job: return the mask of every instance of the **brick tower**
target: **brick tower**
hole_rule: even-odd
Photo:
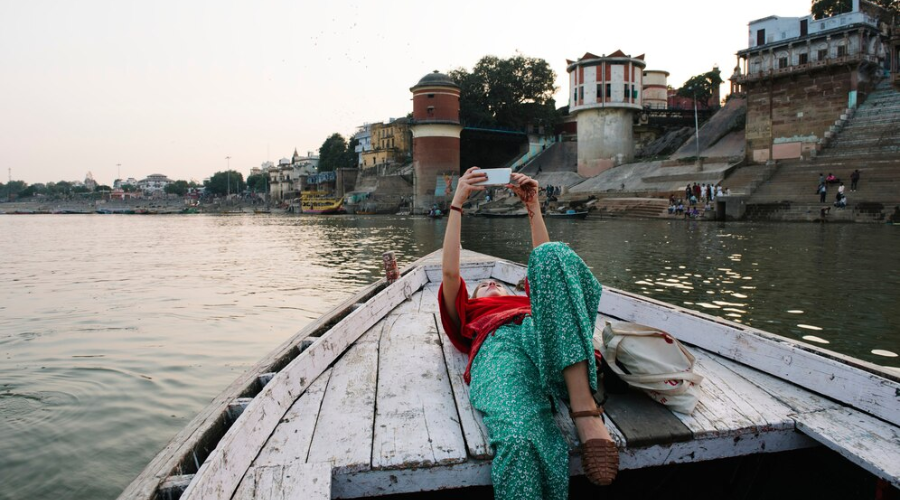
[[[435,71],[423,77],[411,90],[413,94],[413,120],[411,124],[413,139],[413,161],[415,173],[415,190],[414,213],[426,212],[436,200],[434,195],[438,178],[443,174],[460,174],[460,134],[462,130],[459,120],[460,87],[447,75]]]

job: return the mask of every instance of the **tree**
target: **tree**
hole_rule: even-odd
[[[343,168],[358,168],[359,164],[359,156],[357,152],[356,153],[356,148],[359,144],[359,140],[355,138],[351,138],[349,142],[344,156],[343,163]]]
[[[164,191],[167,194],[174,194],[178,196],[184,196],[187,192],[189,188],[188,182],[184,180],[177,180],[170,183],[165,186]]]
[[[852,10],[852,0],[812,0],[811,13],[816,20],[851,12]],[[896,0],[872,0],[872,3],[884,9],[888,17],[896,17],[900,12],[900,1]],[[891,19],[882,19],[890,23]]]
[[[266,174],[257,174],[248,176],[247,181],[247,185],[249,189],[253,192],[258,193],[265,192],[267,188],[267,183]]]
[[[334,133],[326,139],[319,151],[319,161],[318,170],[321,172],[333,171],[339,168],[345,167],[347,148],[347,143],[343,136],[338,133]]]
[[[695,99],[698,102],[707,102],[714,94],[715,89],[717,89],[722,82],[720,69],[714,68],[712,71],[691,77],[677,92],[678,96]]]
[[[20,193],[29,187],[28,184],[20,180],[12,180],[7,184],[0,183],[0,197],[3,200],[7,200],[15,196],[25,196]]]
[[[494,56],[484,56],[474,67],[470,74],[464,67],[450,71],[449,76],[461,87],[460,118],[467,124],[505,127],[515,129],[523,129],[530,125],[552,126],[558,118],[553,95],[557,89],[554,85],[556,75],[545,60],[518,54],[505,60]]]
[[[216,195],[225,195],[229,193],[233,194],[241,192],[245,186],[242,174],[233,170],[217,172],[209,179],[204,182],[204,186],[209,193]]]

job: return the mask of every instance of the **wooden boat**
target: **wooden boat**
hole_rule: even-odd
[[[571,219],[586,219],[588,215],[588,211],[574,211],[568,212],[548,212],[543,215],[546,217],[554,218]]]
[[[490,484],[491,449],[480,414],[470,404],[463,376],[467,359],[447,342],[439,325],[437,296],[441,275],[439,251],[409,265],[392,285],[382,280],[368,286],[287,341],[236,380],[180,432],[123,492],[119,499],[180,499],[354,498]],[[826,446],[895,487],[900,487],[900,376],[866,362],[739,324],[604,286],[597,317],[638,322],[667,330],[687,344],[697,358],[696,372],[703,376],[698,407],[691,416],[671,412],[651,400],[610,395],[604,418],[620,450],[620,469],[634,469]],[[464,250],[460,273],[469,282],[490,277],[508,284],[517,283],[526,273],[524,266]],[[579,443],[572,421],[563,407],[555,417],[573,452]],[[579,457],[572,453],[571,473],[581,474]],[[634,418],[635,404],[649,404]]]
[[[328,214],[334,214],[343,213],[343,199],[334,197],[324,192],[318,191],[303,191],[301,194],[301,209],[302,213],[323,215]]]
[[[520,218],[528,216],[526,211],[515,211],[513,212],[481,212],[476,215],[488,218]]]

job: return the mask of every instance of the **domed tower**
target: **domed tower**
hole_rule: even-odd
[[[443,174],[460,174],[460,134],[462,130],[459,120],[460,87],[447,75],[435,71],[423,77],[415,86],[409,88],[413,95],[413,120],[411,124],[413,139],[413,161],[415,172],[415,204],[413,210],[417,213],[427,211],[435,201],[434,195],[438,178]]]
[[[643,71],[645,67],[644,56],[631,57],[619,50],[609,55],[601,57],[588,53],[576,61],[567,60],[567,71],[570,77],[569,112],[576,116],[577,126],[578,173],[587,177],[594,176],[623,162],[629,161],[634,158],[633,114],[642,110]]]

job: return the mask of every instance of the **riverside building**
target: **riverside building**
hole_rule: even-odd
[[[749,22],[748,48],[737,52],[737,64],[731,79],[733,93],[743,93],[747,96],[746,155],[748,160],[759,163],[776,160],[811,156],[833,132],[834,122],[849,114],[864,100],[883,76],[888,51],[879,28],[879,8],[864,0],[853,0],[851,12],[816,20],[810,15],[799,17],[771,16]]]
[[[609,55],[598,56],[588,52],[577,61],[567,60],[570,87],[569,96],[569,113],[575,116],[577,124],[577,167],[579,175],[593,177],[613,167],[634,159],[633,115],[643,109],[643,77],[645,65],[644,54],[633,58],[619,50]]]

